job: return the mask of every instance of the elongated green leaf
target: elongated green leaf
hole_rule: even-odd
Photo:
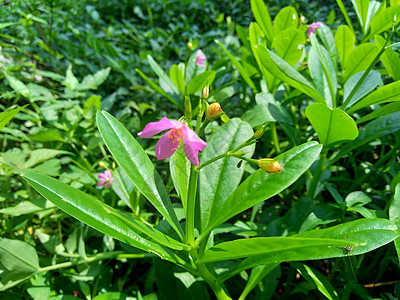
[[[311,165],[318,157],[322,147],[314,142],[309,142],[294,148],[280,155],[276,159],[284,170],[280,173],[271,174],[259,169],[250,176],[241,184],[233,192],[223,204],[215,208],[210,212],[208,228],[205,232],[210,231],[225,221],[250,207],[275,195],[285,189],[299,178]]]
[[[183,230],[179,223],[161,178],[155,169],[151,161],[140,145],[124,126],[108,113],[103,111],[98,111],[97,116],[97,122],[100,132],[105,143],[109,149],[117,163],[123,168],[139,190],[153,205],[164,217],[182,238],[183,236]]]
[[[128,218],[122,213],[91,196],[60,181],[48,176],[27,169],[22,172],[21,176],[48,200],[52,202],[64,211],[97,230],[101,232],[140,249],[157,253],[164,259],[173,260],[169,252],[158,244],[161,244],[176,250],[183,250],[183,245],[153,228],[145,224],[138,219]],[[152,241],[144,238],[140,235],[148,236]]]
[[[272,42],[273,38],[273,29],[271,20],[269,12],[266,6],[265,5],[263,0],[251,0],[250,2],[252,11],[255,18],[259,26],[268,40],[268,41]]]
[[[170,165],[170,170],[172,179],[176,190],[181,199],[183,206],[186,212],[187,197],[190,174],[191,164],[187,158],[182,147],[177,149],[169,161]]]
[[[210,70],[202,73],[193,78],[189,83],[187,89],[187,93],[189,94],[193,94],[203,89],[206,84],[207,84],[211,85],[214,80],[215,76],[215,72]]]
[[[356,123],[345,111],[337,108],[332,109],[320,103],[313,103],[306,108],[306,115],[316,132],[321,143],[327,146],[339,142],[350,140],[354,140],[358,135],[358,129]]]
[[[327,50],[321,45],[319,43],[315,35],[310,36],[312,46],[319,60],[325,77],[329,88],[329,96],[328,98],[325,92],[325,100],[328,106],[333,107],[335,106],[336,100],[337,82],[335,66],[334,65]]]
[[[204,255],[201,261],[208,261],[212,262],[229,259],[232,259],[231,256],[238,257],[248,257],[232,268],[229,272],[229,276],[260,264],[277,263],[284,261],[290,261],[311,260],[336,257],[342,257],[348,255],[358,255],[371,251],[388,243],[400,236],[397,230],[397,226],[387,219],[362,219],[350,222],[325,229],[318,229],[306,232],[290,237],[256,238],[236,240],[231,242],[223,243],[209,249]],[[348,254],[344,247],[352,247]],[[259,250],[260,254],[253,254]]]
[[[366,78],[345,108],[345,110],[361,99],[373,90],[379,85],[381,78],[380,72],[376,71],[371,71]],[[349,95],[363,75],[365,71],[356,74],[349,78],[345,83],[344,88],[343,103],[345,103]]]
[[[394,103],[390,103],[372,112],[357,120],[356,123],[359,124],[369,121],[382,116],[390,114],[397,111],[400,111],[400,102],[392,102]]]
[[[262,46],[258,46],[256,50],[263,66],[273,75],[311,97],[318,102],[325,103],[324,99],[306,78],[305,78],[291,66],[274,53]]]
[[[239,184],[244,171],[244,165],[243,163],[238,167],[240,159],[232,157],[226,157],[215,162],[201,169],[200,174],[200,194],[201,226],[204,230],[211,219],[210,218],[219,207],[223,206],[226,200]],[[253,130],[249,124],[238,119],[233,119],[216,130],[208,141],[208,145],[203,152],[200,163],[204,163],[213,158],[237,147],[254,135]],[[246,153],[245,157],[252,157],[254,150],[254,144],[240,150]]]
[[[162,69],[152,57],[152,56],[148,55],[147,58],[150,65],[153,70],[157,75],[159,77],[160,87],[168,94],[180,105],[182,102],[182,95],[181,95],[171,79]]]
[[[375,57],[378,52],[378,49],[375,44],[371,43],[365,43],[356,47],[350,54],[346,63],[344,66],[344,71],[342,76],[344,77],[344,83],[349,78],[358,72],[365,71],[368,67],[373,61]]]
[[[392,28],[392,26],[396,26],[399,23],[400,19],[399,17],[395,18],[395,17],[400,15],[400,6],[391,6],[376,14],[370,23],[370,29],[367,36],[364,37],[364,40],[368,40],[374,36]]]
[[[344,16],[347,24],[352,32],[354,33],[354,29],[352,23],[352,22],[343,3],[342,0],[336,0],[337,3],[340,9],[340,10]]]
[[[256,267],[252,269],[249,279],[248,279],[245,287],[239,299],[245,299],[252,289],[254,289],[259,282],[279,264],[272,263],[272,264],[261,265]]]
[[[387,48],[380,58],[390,76],[396,81],[400,79],[400,58],[398,54],[390,47],[391,48]],[[386,40],[382,37],[380,35],[376,35],[378,36],[375,36],[375,41],[379,48],[382,48],[385,44]]]
[[[395,188],[395,192],[389,208],[389,216],[390,220],[400,228],[400,184],[397,184]],[[397,254],[400,259],[400,239],[396,239],[394,242]]]
[[[273,31],[275,39],[281,32],[283,32],[285,29],[293,27],[296,28],[298,23],[298,15],[296,11],[293,7],[289,6],[287,6],[280,10],[276,16],[273,23]],[[304,33],[303,36],[304,38]]]
[[[230,60],[231,62],[236,68],[240,74],[246,82],[252,89],[254,91],[256,91],[257,90],[255,85],[251,79],[248,73],[233,55],[224,47],[220,41],[216,41],[216,42],[222,49],[226,54]]]
[[[3,74],[4,74],[12,89],[16,92],[24,96],[25,97],[29,97],[29,90],[27,86],[24,83],[13,76],[4,71],[3,70]]]
[[[342,157],[351,151],[360,147],[360,146],[383,136],[394,132],[400,130],[400,112],[397,111],[387,115],[378,118],[370,122],[364,127],[360,130],[358,138],[350,142],[343,146],[337,156],[334,157],[330,162],[331,164],[335,162]]]
[[[179,66],[174,64],[171,68],[170,71],[169,75],[171,79],[181,94],[184,95],[185,93],[185,80],[183,76],[182,72],[179,67]]]
[[[291,27],[284,30],[274,38],[274,40],[272,44],[272,48],[276,49],[276,54],[292,66],[296,65],[299,61],[303,54],[303,48],[299,46],[305,43],[304,32],[301,31],[293,27]]]
[[[371,93],[367,96],[356,103],[351,107],[348,110],[349,113],[352,113],[364,107],[381,103],[395,101],[399,101],[400,91],[400,81],[397,81],[386,85]]]
[[[0,130],[4,128],[19,112],[20,111],[26,107],[27,105],[20,107],[2,112],[0,114]]]
[[[291,263],[291,266],[295,267],[302,276],[310,283],[316,286],[321,293],[326,297],[331,300],[338,300],[340,299],[337,293],[330,282],[326,277],[316,270],[307,266],[308,265],[297,263]]]
[[[140,76],[148,82],[153,89],[165,97],[174,104],[179,107],[179,103],[182,101],[178,101],[178,102],[172,97],[168,94],[155,83],[144,74],[141,70],[137,69],[136,68],[136,72],[138,72]]]
[[[367,29],[366,22],[366,21],[368,14],[368,10],[369,0],[352,0],[352,2],[356,11],[357,16],[361,26],[363,33],[365,34]]]
[[[343,69],[347,62],[348,58],[350,54],[353,50],[355,45],[355,36],[354,34],[349,27],[345,25],[341,25],[337,30],[335,34],[335,37],[336,45],[341,63],[342,69]]]
[[[317,91],[324,97],[326,105],[333,107],[333,103],[326,76],[325,76],[323,68],[321,63],[315,50],[311,47],[308,54],[308,66],[309,70]]]

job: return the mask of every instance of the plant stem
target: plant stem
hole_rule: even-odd
[[[195,204],[197,188],[198,171],[197,171],[195,166],[193,165],[192,164],[191,168],[189,184],[188,191],[187,203],[186,228],[186,240],[187,244],[193,247],[195,243],[194,234],[194,226],[195,208]]]
[[[276,124],[277,123],[273,122],[271,124],[271,130],[273,143],[275,151],[277,155],[281,152],[281,148],[280,150],[278,139],[276,127]]]
[[[313,199],[314,199],[315,194],[318,183],[319,182],[323,172],[325,169],[325,164],[327,153],[327,151],[323,151],[323,152],[320,157],[318,163],[317,168],[312,178],[308,191],[307,196]]]

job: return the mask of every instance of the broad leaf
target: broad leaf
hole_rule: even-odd
[[[335,34],[335,37],[336,45],[341,63],[342,68],[346,65],[348,58],[350,54],[353,50],[355,45],[355,36],[348,26],[344,25],[341,25],[337,30]]]
[[[365,71],[368,67],[373,61],[377,53],[378,53],[378,49],[376,45],[372,43],[366,43],[358,46],[351,52],[349,56],[343,71],[344,83],[349,78],[358,72]]]
[[[8,74],[7,72],[3,71],[3,75],[4,74],[12,89],[16,92],[24,96],[25,97],[29,97],[29,90],[27,86],[21,81],[17,79],[13,76]]]
[[[400,111],[400,102],[392,102],[394,103],[390,103],[364,116],[356,121],[357,124],[359,124],[372,120],[381,116],[387,115],[397,111]]]
[[[77,87],[77,90],[88,90],[92,89],[92,90],[96,89],[106,80],[109,75],[111,69],[109,66],[108,68],[97,71],[96,73],[92,75],[90,74],[85,76],[82,81]]]
[[[175,64],[171,67],[169,75],[171,79],[181,94],[184,95],[185,93],[185,80],[180,69],[178,65]]]
[[[171,177],[175,188],[178,194],[181,199],[183,206],[186,212],[187,197],[189,181],[190,175],[191,163],[187,158],[182,147],[177,149],[169,161]]]
[[[161,244],[176,250],[182,250],[185,246],[139,220],[118,211],[97,199],[54,178],[27,169],[22,171],[21,176],[41,194],[47,199],[52,202],[67,213],[97,230],[112,237],[145,251],[155,252],[163,258],[171,261],[171,255],[162,247],[158,244]],[[141,235],[147,236],[151,241],[142,237]]]
[[[281,58],[292,66],[295,66],[303,55],[303,47],[300,47],[301,44],[302,46],[305,42],[304,32],[301,31],[293,27],[291,27],[284,30],[278,35],[275,37],[271,47],[276,50],[276,54]]]
[[[389,208],[389,216],[390,220],[400,228],[400,184],[397,184],[395,188],[395,192]],[[394,242],[398,257],[400,258],[400,239],[396,239]]]
[[[187,94],[193,94],[203,89],[206,84],[212,85],[211,84],[214,80],[215,76],[215,72],[213,71],[207,71],[198,75],[191,80],[188,85],[187,90]]]
[[[396,81],[400,79],[400,58],[398,54],[394,49],[390,47],[391,48],[387,48],[380,58],[383,64],[391,77]],[[386,40],[382,37],[380,35],[376,35],[378,36],[375,36],[375,41],[379,48],[382,48],[385,44]]]
[[[280,10],[276,16],[273,23],[273,27],[274,39],[282,32],[286,29],[292,27],[296,28],[298,24],[298,15],[296,11],[293,7],[289,6],[287,6]],[[304,33],[303,36],[304,38]]]
[[[400,15],[400,6],[391,6],[378,13],[372,20],[370,23],[370,29],[367,36],[364,37],[364,40],[368,40],[375,35],[379,34],[387,30],[388,30],[394,26],[394,27],[399,23],[400,19],[399,17],[395,17]]]
[[[179,223],[167,193],[163,182],[160,176],[156,170],[153,164],[143,149],[133,136],[129,133],[127,129],[112,116],[108,113],[103,111],[98,111],[97,116],[97,122],[102,138],[116,161],[122,167],[138,189],[153,205],[173,227],[180,236],[183,237],[183,231]]]
[[[201,220],[202,229],[206,228],[209,221],[215,210],[224,205],[225,201],[236,188],[240,182],[244,171],[244,165],[242,162],[239,166],[240,159],[232,157],[227,157],[214,162],[200,170],[200,198]],[[208,141],[208,145],[203,151],[201,159],[202,164],[213,158],[237,147],[254,135],[253,130],[249,124],[238,119],[231,119],[230,121],[217,129]],[[246,153],[245,157],[251,157],[254,151],[254,145],[239,150]]]
[[[76,90],[79,84],[79,82],[77,78],[74,75],[72,71],[72,67],[71,63],[68,67],[66,72],[66,76],[64,82],[63,81],[64,86],[65,86],[71,90]]]
[[[276,159],[284,170],[280,173],[271,174],[259,169],[250,176],[241,184],[235,190],[222,205],[214,208],[210,214],[208,227],[204,234],[205,234],[232,217],[260,202],[266,200],[280,192],[297,180],[311,165],[318,157],[322,147],[314,142],[309,142],[294,148],[278,156]]]
[[[315,103],[310,105],[306,109],[306,115],[316,132],[321,143],[327,146],[336,143],[355,139],[358,135],[358,129],[354,120],[343,110],[336,108],[332,109],[320,103]]]

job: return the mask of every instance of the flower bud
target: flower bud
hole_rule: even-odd
[[[210,104],[207,109],[206,116],[208,120],[212,120],[220,116],[223,112],[219,103],[215,102],[211,104]]]
[[[106,166],[104,162],[102,160],[101,162],[100,160],[99,165],[101,168],[105,168],[106,170]]]
[[[203,99],[207,99],[209,96],[209,86],[207,83],[206,87],[205,85],[202,91],[202,97]]]
[[[303,16],[301,16],[299,21],[300,21],[301,24],[305,22],[305,17]]]
[[[277,173],[282,171],[283,169],[281,165],[276,161],[272,159],[268,158],[263,158],[265,159],[260,159],[258,162],[258,166],[266,172],[271,173]]]
[[[267,122],[263,124],[262,127],[259,128],[254,134],[254,138],[256,139],[260,139],[262,137],[266,130],[266,128],[269,123],[270,122]]]
[[[190,51],[193,47],[193,43],[192,42],[189,42],[188,41],[187,46]]]

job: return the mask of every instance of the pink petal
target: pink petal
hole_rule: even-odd
[[[104,185],[105,180],[100,180],[97,184],[97,186],[101,186]]]
[[[180,145],[180,141],[176,139],[171,139],[170,134],[171,136],[171,130],[170,130],[161,137],[157,143],[155,147],[155,150],[156,156],[158,160],[165,159],[171,157],[176,150],[179,146]]]
[[[191,129],[186,127],[186,132],[185,136],[183,140],[184,150],[185,154],[190,162],[198,167],[199,163],[198,156],[198,151],[202,151],[207,144],[207,143],[200,139],[195,132]]]
[[[98,174],[98,179],[100,180],[104,180],[102,181],[107,180],[107,176],[105,174],[101,173]]]
[[[197,54],[196,57],[196,64],[199,66],[204,66],[204,61],[206,60],[206,56],[203,53],[201,49]]]
[[[112,182],[107,181],[105,185],[105,188],[108,189],[110,187],[111,183]]]
[[[307,34],[310,39],[310,37],[311,33],[315,34],[316,31],[314,30],[318,28],[322,25],[322,22],[314,22],[316,23],[312,23],[309,27],[307,31]]]
[[[104,175],[105,175],[107,179],[112,178],[112,175],[110,171],[108,170],[107,169],[104,173]]]
[[[184,126],[181,122],[173,120],[168,120],[165,116],[159,121],[155,122],[151,122],[146,125],[142,132],[139,132],[138,135],[139,136],[143,138],[149,138],[161,132],[162,131],[173,128],[180,128]]]

